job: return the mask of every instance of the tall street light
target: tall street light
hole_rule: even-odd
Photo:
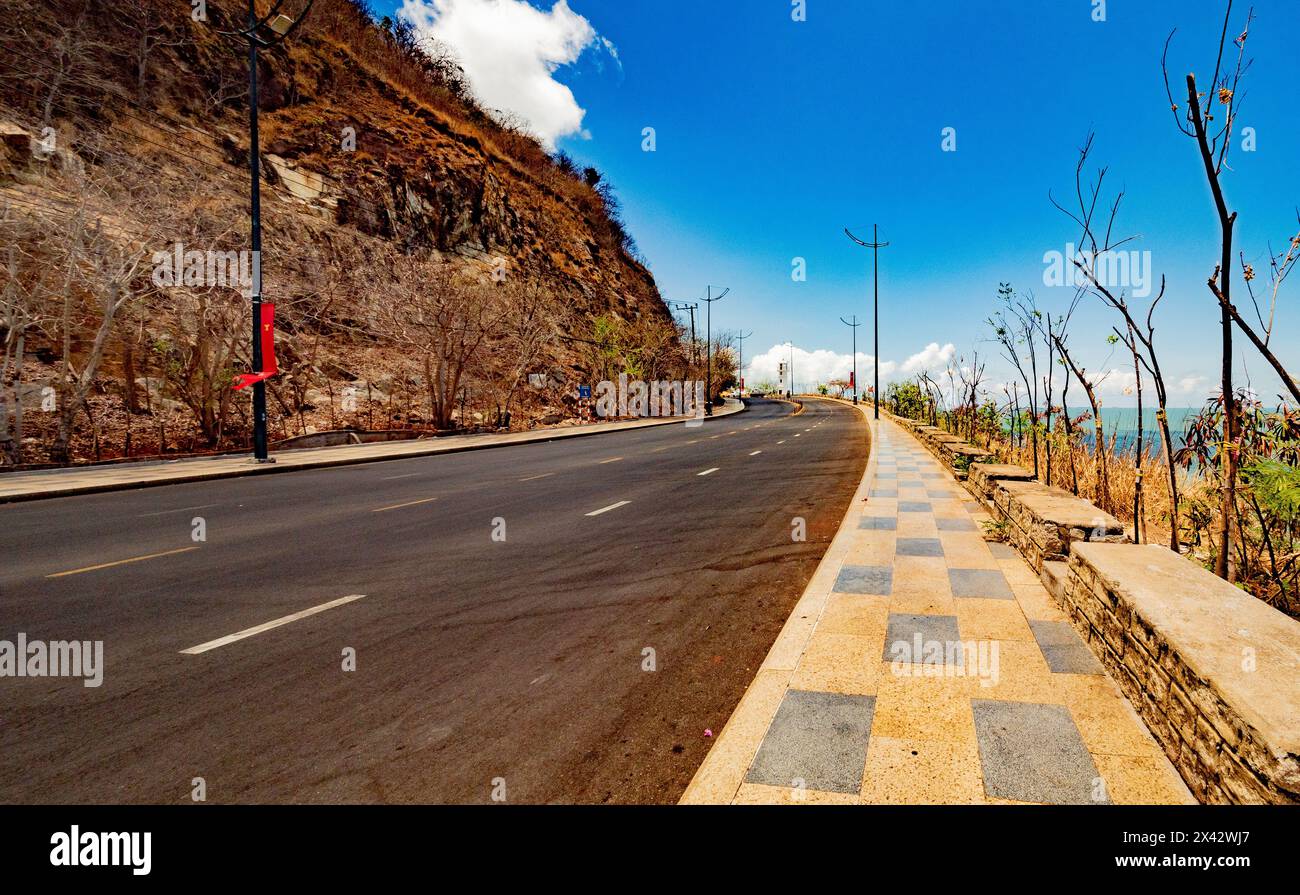
[[[868,243],[856,237],[847,227],[843,232],[854,242],[873,251],[873,275],[874,291],[873,295],[874,339],[874,359],[873,363],[874,373],[874,417],[878,421],[880,396],[879,375],[880,360],[879,343],[878,286],[878,253],[880,249],[888,246],[889,242],[883,243],[878,242],[877,226],[873,224],[873,237],[872,242]]]
[[[746,334],[743,333],[737,336],[739,347],[739,355],[737,371],[737,377],[742,397],[745,390],[743,359],[743,344],[745,340],[753,336],[753,332]]]
[[[713,403],[711,373],[711,304],[725,297],[731,289],[725,288],[716,298],[712,294],[712,288],[710,285],[707,289],[707,295],[704,300],[708,307],[706,318],[706,415],[713,416]]]
[[[841,317],[841,322],[852,328],[853,336],[853,404],[858,405],[858,382],[856,374],[856,329],[862,325],[864,325],[856,321],[856,315],[853,315],[853,321],[851,322]]]
[[[247,27],[242,31],[220,32],[224,35],[247,40],[249,56],[250,130],[249,165],[251,181],[250,217],[251,222],[252,280],[251,298],[252,321],[251,374],[239,378],[236,389],[253,385],[253,449],[255,462],[269,462],[265,380],[276,371],[264,371],[264,344],[273,346],[272,321],[268,313],[264,319],[261,270],[260,165],[258,77],[258,53],[260,48],[273,46],[287,39],[306,17],[315,0],[309,0],[296,19],[279,13],[286,0],[277,0],[265,17],[259,18],[255,8],[255,0],[248,0]],[[273,312],[273,304],[266,307]]]

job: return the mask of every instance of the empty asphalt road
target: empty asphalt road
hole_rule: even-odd
[[[868,430],[856,409],[815,399],[797,416],[788,404],[758,401],[746,412],[692,427],[673,425],[577,439],[290,474],[196,483],[0,506],[0,640],[98,640],[104,643],[104,680],[97,689],[69,679],[0,677],[0,802],[188,802],[200,777],[209,802],[487,802],[496,791],[511,802],[672,802],[679,796],[736,704],[840,522],[866,462]],[[791,540],[796,517],[807,520],[807,542]]]

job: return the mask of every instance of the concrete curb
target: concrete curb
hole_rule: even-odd
[[[544,430],[500,436],[494,441],[471,441],[494,436],[455,436],[430,442],[386,442],[373,445],[350,445],[282,452],[275,464],[255,464],[245,456],[143,463],[133,469],[127,465],[55,470],[0,475],[0,504],[21,502],[205,481],[357,465],[526,444],[542,443],[673,424],[683,425],[693,420],[676,418],[595,424],[587,427],[558,430]],[[128,474],[132,471],[146,475],[112,481],[78,483],[69,479],[89,478],[94,472]],[[711,417],[716,419],[745,411],[746,406],[741,402],[730,403]],[[357,451],[354,456],[309,457],[309,452]],[[237,464],[209,470],[181,468],[206,463]],[[19,485],[30,485],[27,490],[4,490],[20,476]],[[386,448],[382,453],[375,449]]]
[[[870,435],[868,463],[835,536],[756,675],[680,799],[678,804],[730,804],[742,785],[750,764],[778,709],[782,698],[828,602],[846,555],[876,472],[877,427],[865,405],[857,405],[868,424]]]

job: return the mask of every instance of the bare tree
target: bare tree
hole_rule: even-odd
[[[503,371],[489,374],[498,384],[502,398],[501,403],[502,425],[509,426],[513,402],[520,387],[533,367],[558,345],[557,321],[554,295],[538,284],[526,284],[506,288],[507,303],[501,323],[502,337],[500,346],[505,359]]]
[[[1221,383],[1224,414],[1224,438],[1220,533],[1215,570],[1220,577],[1230,580],[1231,531],[1239,463],[1239,421],[1233,384],[1233,334],[1234,311],[1231,300],[1231,266],[1236,212],[1229,209],[1221,181],[1240,102],[1239,84],[1250,64],[1243,55],[1253,12],[1248,13],[1245,27],[1234,43],[1238,49],[1236,63],[1229,71],[1223,68],[1233,1],[1228,0],[1212,78],[1209,87],[1225,110],[1223,121],[1211,137],[1215,115],[1200,102],[1207,94],[1199,91],[1195,73],[1186,75],[1187,109],[1182,118],[1170,84],[1167,60],[1169,46],[1176,32],[1170,31],[1162,58],[1162,69],[1167,95],[1176,125],[1183,134],[1195,140],[1213,199],[1220,230],[1220,259],[1207,283],[1221,310]]]
[[[1051,197],[1053,204],[1079,226],[1078,244],[1085,252],[1071,260],[1079,276],[1080,287],[1075,297],[1075,305],[1083,292],[1090,292],[1122,316],[1124,326],[1114,328],[1114,337],[1128,348],[1134,360],[1138,403],[1137,470],[1135,484],[1135,532],[1143,523],[1140,511],[1143,499],[1141,462],[1144,423],[1142,417],[1141,371],[1144,367],[1151,376],[1157,395],[1157,423],[1161,436],[1171,502],[1170,549],[1179,552],[1179,490],[1173,457],[1175,449],[1168,423],[1168,391],[1155,346],[1154,314],[1166,291],[1166,282],[1163,275],[1158,293],[1148,306],[1145,318],[1140,321],[1133,312],[1125,288],[1102,280],[1099,263],[1118,248],[1137,237],[1115,238],[1114,229],[1125,193],[1119,190],[1111,203],[1103,205],[1101,201],[1108,168],[1100,167],[1095,180],[1085,186],[1084,173],[1095,137],[1090,133],[1080,151],[1075,170],[1074,192],[1077,208],[1070,211]],[[1103,227],[1096,216],[1103,207],[1108,213]]]
[[[56,463],[70,462],[70,447],[76,416],[86,408],[86,399],[93,385],[121,310],[154,290],[148,278],[142,274],[154,247],[118,233],[95,207],[93,199],[105,199],[88,180],[79,184],[72,212],[63,222],[66,236],[60,288],[61,308],[57,325],[61,348],[58,381],[58,430],[49,452]],[[86,329],[91,331],[88,347],[81,344]],[[137,220],[143,217],[140,203],[135,211]]]
[[[111,10],[131,36],[132,44],[130,50],[132,63],[135,70],[135,102],[142,107],[146,104],[148,97],[149,67],[155,53],[161,48],[179,46],[187,42],[187,37],[174,38],[168,25],[173,18],[161,15],[152,0],[116,0]]]
[[[490,337],[499,336],[507,305],[500,287],[472,282],[458,283],[448,269],[434,262],[405,257],[396,260],[394,272],[399,300],[392,300],[390,292],[378,297],[377,323],[394,341],[416,351],[429,402],[431,419],[437,428],[450,429],[465,375]]]
[[[30,249],[39,244],[42,233],[41,221],[30,215],[20,215],[7,205],[0,213],[0,229],[8,244],[0,271],[5,279],[0,292],[0,328],[3,332],[3,355],[0,359],[0,449],[7,464],[17,465],[23,462],[24,404],[23,366],[29,334],[37,333],[47,320],[42,313],[42,297],[50,288],[46,281],[53,272],[48,265],[30,262]]]
[[[1026,398],[1029,402],[1031,440],[1033,456],[1033,471],[1036,479],[1040,477],[1038,428],[1039,418],[1036,335],[1041,325],[1041,313],[1038,309],[1032,294],[1022,295],[1016,293],[1008,283],[1001,283],[997,294],[1003,306],[986,322],[993,330],[995,338],[1002,347],[1004,357],[1014,366],[1026,388]]]
[[[1063,335],[1054,336],[1058,351],[1066,364],[1084,389],[1092,411],[1095,437],[1094,456],[1098,472],[1097,487],[1095,498],[1097,504],[1103,511],[1109,511],[1111,504],[1108,469],[1105,455],[1104,428],[1101,413],[1101,403],[1097,395],[1097,388],[1105,377],[1094,379],[1088,376],[1086,369],[1076,362],[1069,352]]]

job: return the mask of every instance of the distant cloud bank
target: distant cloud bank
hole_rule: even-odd
[[[794,346],[793,351],[795,381],[802,387],[810,387],[836,379],[847,380],[853,368],[854,358],[851,353],[839,353],[824,349],[810,351]],[[954,344],[933,342],[901,362],[886,360],[880,363],[880,373],[886,380],[900,373],[906,376],[925,370],[937,372],[945,368],[956,354]],[[779,365],[790,360],[792,348],[784,345],[774,345],[767,352],[752,358],[746,358],[747,382],[751,386],[766,382],[777,384],[779,377]],[[860,391],[868,384],[874,370],[875,358],[860,351],[856,357]]]

